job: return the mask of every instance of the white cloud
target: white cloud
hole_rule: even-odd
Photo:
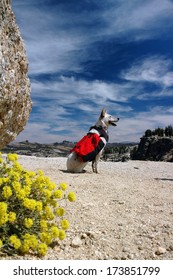
[[[166,88],[167,87],[173,86],[173,72],[171,68],[173,67],[173,61],[170,59],[160,56],[153,56],[142,59],[133,64],[131,68],[126,70],[122,71],[121,76],[124,79],[129,81],[138,82],[147,82],[156,84],[161,85],[161,86]]]
[[[107,32],[111,35],[112,34],[120,36],[124,36],[130,33],[129,39],[126,37],[127,40],[134,40],[134,39],[138,40],[156,37],[162,33],[165,33],[165,24],[167,28],[171,26],[170,22],[172,18],[173,12],[173,5],[172,1],[168,0],[144,0],[146,1],[135,0],[131,1],[121,0],[119,1],[112,1],[112,5],[107,9],[105,11],[103,15],[105,20],[108,24]]]
[[[128,100],[131,95],[129,91],[127,95],[127,89],[128,91],[130,86],[128,83],[123,85],[96,80],[90,81],[76,79],[73,77],[66,77],[62,76],[55,81],[42,82],[34,81],[32,83],[32,91],[34,94],[34,98],[38,98],[55,99],[60,101],[59,105],[60,104],[67,105],[71,104],[75,104],[79,105],[87,100],[90,103],[94,103],[99,106],[105,103],[108,99],[113,101],[124,102]],[[135,93],[131,93],[132,95]]]
[[[75,127],[80,126],[89,127],[95,123],[102,108],[104,107],[111,111],[116,117],[122,112],[129,112],[133,109],[126,103],[129,97],[127,94],[127,84],[126,86],[100,81],[93,81],[77,80],[72,77],[70,78],[66,77],[62,77],[54,81],[43,82],[33,81],[32,84],[32,91],[34,92],[33,101],[33,110],[31,114],[31,118],[32,122],[45,122],[48,129],[55,130],[54,126],[57,127],[56,131],[66,129],[73,131],[77,131]],[[82,114],[84,117],[77,117]],[[67,126],[70,122],[70,127]]]

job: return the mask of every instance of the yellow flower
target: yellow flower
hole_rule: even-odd
[[[44,210],[45,218],[51,220],[55,219],[54,218],[54,216],[50,207],[49,206],[45,206]]]
[[[38,254],[41,256],[45,256],[47,252],[48,248],[46,244],[42,243],[38,245],[38,249],[36,250],[38,250]]]
[[[61,188],[64,192],[67,188],[67,184],[64,182],[63,181],[60,185]]]
[[[14,212],[9,212],[8,216],[8,220],[11,224],[12,223],[16,220],[16,213]]]
[[[47,200],[48,199],[51,197],[51,191],[46,189],[42,191],[44,192],[43,193]]]
[[[11,178],[14,183],[16,181],[17,183],[20,179],[20,175],[17,171],[11,170],[10,170],[9,174],[10,180]]]
[[[43,205],[41,201],[37,201],[36,204],[36,211],[41,212],[43,208]]]
[[[70,224],[68,220],[64,219],[65,220],[61,220],[61,226],[63,230],[67,230],[69,228]]]
[[[31,234],[27,233],[21,236],[23,237],[21,238],[29,240],[30,236],[30,235]]]
[[[31,178],[35,177],[36,173],[31,171],[27,171],[25,170],[28,176]]]
[[[6,183],[4,184],[9,183],[10,179],[5,177],[1,177],[3,178],[0,178],[0,184],[4,183]]]
[[[52,238],[57,238],[59,235],[59,230],[56,226],[52,226],[51,229],[51,234]]]
[[[1,157],[0,160],[0,164],[3,163],[3,159]]]
[[[6,199],[8,199],[11,195],[12,197],[12,191],[10,187],[9,186],[5,186],[3,187],[2,196]]]
[[[62,198],[63,194],[61,190],[55,190],[53,194],[54,199],[55,198],[59,198],[58,199]]]
[[[30,234],[28,238],[24,239],[27,240],[28,240],[30,248],[34,250],[35,249],[37,249],[38,245],[38,241],[36,236],[34,234]]]
[[[23,169],[21,165],[16,161],[16,163],[15,161],[13,167],[14,171],[15,171],[20,173]]]
[[[6,213],[7,209],[7,204],[4,202],[0,202],[0,226],[5,225],[3,224],[7,223],[8,219],[8,214]]]
[[[65,213],[65,212],[64,208],[60,207],[55,210],[55,214],[60,217],[64,215]]]
[[[21,241],[20,240],[16,235],[12,235],[11,237],[10,235],[9,241],[12,246],[16,249],[19,249],[21,245]]]
[[[29,184],[27,184],[23,186],[23,189],[27,197],[30,193],[31,191],[31,188]]]
[[[50,199],[49,198],[48,203],[55,208],[58,204],[58,202],[54,199]]]
[[[24,254],[28,253],[30,249],[30,248],[28,240],[24,240],[20,248],[20,252]]]
[[[38,245],[38,241],[35,235],[33,234],[26,233],[27,234],[25,234],[22,236],[23,240],[21,248],[20,246],[20,250],[22,253],[26,253],[28,252],[30,248],[34,250],[37,249]]]
[[[66,234],[64,230],[59,230],[59,239],[62,240],[66,237]]]
[[[21,200],[23,200],[26,196],[27,195],[24,189],[19,189],[21,190],[16,191],[16,197]]]
[[[10,154],[10,152],[7,156],[7,159],[10,161],[14,162],[18,160],[18,155],[16,154]]]
[[[74,192],[70,192],[68,195],[68,199],[70,202],[74,202],[76,200],[76,196]]]
[[[46,181],[48,189],[51,191],[55,189],[56,188],[56,184],[52,182],[48,181],[47,183]]]
[[[37,172],[39,176],[44,176],[44,172],[42,170],[38,170]]]
[[[7,203],[3,202],[0,202],[0,214],[2,214],[6,213],[7,209]]]
[[[1,239],[0,240],[0,249],[3,245],[3,243]]]
[[[42,231],[46,231],[48,227],[47,222],[45,220],[41,220],[40,223],[40,227]]]
[[[23,206],[26,208],[31,210],[35,210],[37,204],[36,200],[27,198],[25,198],[23,202]]]
[[[0,226],[1,226],[7,223],[8,221],[8,214],[6,213],[2,213],[4,214],[0,214]]]
[[[12,185],[13,188],[16,192],[20,190],[21,188],[21,186],[19,182],[13,182]]]
[[[25,218],[24,223],[25,227],[29,229],[30,228],[31,228],[33,224],[33,220],[30,218]]]
[[[52,238],[50,234],[46,232],[41,232],[40,235],[40,240],[48,245],[52,242]]]

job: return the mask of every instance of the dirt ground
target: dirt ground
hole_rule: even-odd
[[[47,255],[42,259],[63,259],[79,260],[96,259],[94,260],[117,259],[121,260],[128,259],[145,259],[152,260],[173,259],[173,163],[161,162],[138,161],[118,162],[98,162],[99,174],[93,174],[91,168],[91,163],[86,168],[86,172],[81,174],[75,174],[66,172],[66,158],[43,158],[24,156],[20,156],[19,161],[23,167],[33,171],[40,169],[56,183],[66,182],[69,186],[69,189],[75,192],[77,196],[76,202],[67,206],[68,211],[67,216],[71,224],[70,228],[67,232],[67,238],[49,250]],[[15,258],[32,259],[37,256],[27,256]]]

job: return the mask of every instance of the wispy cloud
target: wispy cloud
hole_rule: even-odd
[[[128,112],[133,109],[127,104],[125,106],[122,104],[126,103],[129,97],[126,92],[127,90],[127,85],[122,85],[108,83],[101,81],[94,81],[90,82],[85,80],[77,80],[72,77],[70,78],[61,76],[60,78],[54,81],[41,82],[35,81],[32,82],[32,91],[34,92],[33,101],[34,108],[31,118],[34,122],[37,120],[51,124],[57,124],[66,127],[69,119],[71,124],[75,122],[77,127],[79,120],[79,115],[82,114],[86,117],[84,118],[80,118],[80,125],[86,127],[88,124],[88,127],[93,124],[96,120],[101,110],[104,106],[111,110],[112,114],[117,115],[124,111]],[[69,130],[73,127],[70,124]],[[40,107],[40,101],[42,105]]]
[[[57,99],[65,105],[78,103],[78,106],[82,102],[87,100],[93,102],[95,106],[95,104],[100,105],[109,100],[121,102],[126,102],[130,97],[129,91],[127,95],[127,91],[131,85],[127,83],[123,84],[113,83],[96,80],[89,81],[82,79],[76,79],[73,77],[68,77],[62,76],[53,81],[49,81],[45,82],[35,81],[32,82],[32,89],[34,92],[34,97],[45,98],[50,99],[50,95],[52,99]]]
[[[166,1],[158,0],[148,0],[144,1],[138,0],[129,1],[123,0],[117,1],[111,1],[112,5],[107,9],[105,9],[104,14],[103,13],[105,21],[107,21],[108,25],[109,35],[114,34],[114,36],[125,36],[130,35],[128,39],[126,36],[126,40],[140,40],[147,39],[160,36],[161,33],[164,33],[166,36],[167,29],[165,29],[165,25],[170,28],[172,23],[173,3],[171,0],[164,0]]]
[[[173,86],[173,61],[170,59],[160,56],[152,56],[143,59],[134,63],[130,69],[126,70],[123,71],[121,77],[129,81],[142,82],[147,82],[157,84],[162,86],[163,87],[168,87]]]

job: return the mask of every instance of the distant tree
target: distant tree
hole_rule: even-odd
[[[157,136],[163,137],[163,129],[162,129],[158,127],[155,131],[156,134],[154,135],[159,135]]]
[[[165,136],[168,136],[168,127],[165,127]]]
[[[161,128],[159,127],[153,130],[147,129],[145,132],[144,136],[146,137],[157,136],[162,137],[166,136],[169,137],[173,137],[173,127],[170,125],[164,128]]]
[[[148,137],[152,136],[152,131],[149,129],[148,128],[145,132],[145,137]]]
[[[173,127],[170,125],[166,127],[165,130],[165,136],[169,136],[169,137],[173,136]]]
[[[160,136],[163,137],[164,135],[164,129],[162,129],[164,128],[160,129]]]
[[[135,154],[138,148],[136,145],[130,152],[130,158],[133,159],[133,157]]]

